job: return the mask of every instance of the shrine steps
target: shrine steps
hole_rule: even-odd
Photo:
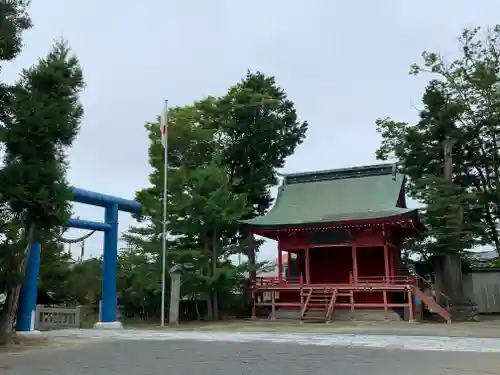
[[[317,321],[330,322],[332,317],[333,312],[337,298],[340,295],[337,288],[321,289],[316,289],[312,288],[307,291],[302,291],[302,298],[305,298],[305,302],[301,310],[300,317],[301,321]]]
[[[303,292],[304,305],[302,309],[277,309],[275,315],[276,319],[300,319],[301,321],[322,322],[355,320],[360,321],[392,321],[411,320],[408,309],[403,309],[399,315],[396,309],[388,309],[388,315],[381,309],[355,309],[355,310],[335,308],[335,302],[337,302],[337,298],[350,298],[350,293],[340,292],[336,289],[329,290],[311,290]],[[448,309],[438,304],[435,299],[427,295],[418,287],[412,286],[411,291],[414,296],[421,300],[424,305],[436,315],[446,322],[451,324],[451,314]],[[333,307],[331,305],[333,300]]]
[[[426,295],[419,287],[413,286],[412,289],[412,293],[418,298],[432,311],[443,319],[448,323],[451,323],[451,313],[445,308],[437,303],[434,298]]]
[[[336,321],[343,322],[353,321],[368,322],[382,322],[387,321],[384,310],[376,309],[358,309],[352,312],[348,309],[334,309],[331,319],[332,323]],[[298,321],[300,318],[300,309],[276,309],[276,319],[281,320],[289,320]],[[392,310],[389,310],[388,319],[390,321],[404,321],[400,314]],[[321,315],[316,319],[304,320],[308,323],[320,322],[325,323],[325,319]],[[315,315],[315,312],[311,313]]]
[[[411,322],[420,321],[423,317],[423,308],[426,308],[446,322],[451,323],[451,314],[445,306],[450,306],[449,298],[443,295],[447,300],[442,307],[437,303],[434,297],[423,292],[425,284],[424,279],[404,284],[363,283],[351,284],[312,284],[307,285],[290,283],[283,283],[279,285],[267,285],[257,289],[257,293],[262,293],[259,300],[258,294],[254,304],[252,314],[256,317],[256,308],[271,308],[270,319],[299,319],[302,323],[307,321],[328,323],[333,320],[384,321],[399,321],[403,320]],[[268,299],[263,299],[265,293],[269,294]],[[380,297],[383,301],[377,300],[377,295]],[[374,293],[368,297],[366,293]]]
[[[320,288],[316,289],[312,289],[302,292],[302,297],[305,303],[300,311],[300,319],[302,322],[309,321],[320,321],[329,323],[333,320],[379,320],[374,317],[374,313],[377,318],[381,315],[380,311],[374,310],[352,310],[336,309],[336,305],[339,299],[349,300],[352,306],[354,303],[354,295],[352,290],[341,290],[337,288]],[[392,320],[401,320],[398,314],[393,313],[389,319]],[[387,320],[385,312],[382,320]]]

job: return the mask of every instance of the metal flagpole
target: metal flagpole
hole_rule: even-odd
[[[164,109],[161,121],[162,121],[162,141],[164,149],[164,159],[163,204],[163,212],[162,235],[162,283],[161,306],[161,327],[164,327],[165,323],[165,310],[166,276],[166,260],[167,240],[166,236],[167,228],[167,181],[168,159],[168,155],[167,128],[168,106],[168,100],[165,100]]]

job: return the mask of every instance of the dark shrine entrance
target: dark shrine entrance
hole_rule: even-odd
[[[357,247],[356,261],[357,263],[357,275],[359,279],[374,277],[382,277],[386,275],[385,266],[384,247],[380,246],[375,247]],[[390,271],[387,273],[390,274]]]
[[[310,257],[310,273],[311,283],[318,284],[323,284],[334,283],[345,284],[349,283],[349,278],[353,268],[353,260],[351,247],[344,246],[346,247],[323,247],[311,248],[309,249]]]
[[[311,247],[307,250],[309,253],[309,260],[306,259],[306,250],[296,250],[289,253],[286,277],[297,278],[301,275],[305,278],[309,277],[308,283],[315,284],[346,284],[351,282],[351,277],[367,281],[374,277],[378,279],[386,276],[386,267],[384,253],[384,247],[380,246],[368,247],[359,247],[353,252],[352,246],[333,246],[323,247]]]

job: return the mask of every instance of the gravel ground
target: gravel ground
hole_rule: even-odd
[[[500,356],[496,354],[453,352],[428,352],[340,347],[327,347],[263,342],[241,343],[182,341],[113,340],[109,341],[99,340],[86,345],[78,345],[61,350],[47,348],[39,351],[0,355],[0,375],[7,375],[110,375],[114,374],[127,375],[251,375],[280,374],[293,375],[310,374],[319,375],[383,375],[400,374],[411,375],[416,374],[435,375],[463,373],[468,375],[485,374],[500,374]]]

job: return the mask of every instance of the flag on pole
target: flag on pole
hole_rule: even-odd
[[[160,122],[161,138],[161,142],[164,148],[168,147],[167,146],[167,132],[168,112],[168,103],[169,102],[165,101],[164,108],[161,117]]]

